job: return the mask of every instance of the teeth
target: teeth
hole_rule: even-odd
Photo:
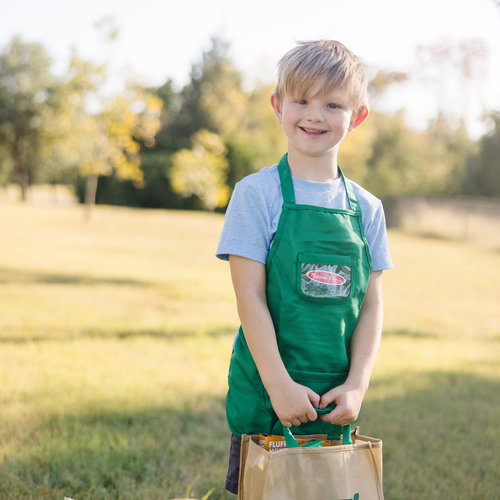
[[[320,134],[325,132],[322,130],[310,129],[302,127],[304,128],[302,128],[305,132],[309,133],[313,133]]]

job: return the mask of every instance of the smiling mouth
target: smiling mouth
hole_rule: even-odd
[[[311,129],[303,127],[299,127],[302,131],[308,134],[321,135],[325,133],[327,132],[325,130]]]

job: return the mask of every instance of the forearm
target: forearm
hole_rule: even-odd
[[[370,279],[370,288],[361,309],[357,325],[353,333],[351,341],[351,354],[349,374],[346,383],[349,385],[360,389],[364,394],[367,390],[380,344],[383,320],[383,303],[381,289],[381,271],[377,272],[372,272]]]
[[[248,347],[256,365],[263,383],[268,393],[272,393],[274,388],[290,380],[290,378],[279,353],[274,326],[267,305],[265,298],[258,294],[247,291],[237,295],[237,302],[238,312]]]
[[[376,358],[380,342],[382,328],[383,310],[383,304],[371,305],[365,309],[365,313],[360,315],[359,321],[351,340],[351,357],[349,373],[346,383],[359,388],[365,393],[368,387]]]
[[[267,305],[266,297],[258,293],[244,292],[237,295],[238,310],[247,343],[260,375],[262,382],[268,393],[274,410],[283,425],[287,427],[300,425],[311,420],[316,420],[317,416],[315,408],[319,405],[320,396],[309,388],[294,382],[288,373],[283,362],[278,348],[274,326]]]
[[[238,312],[247,344],[256,365],[265,388],[270,394],[276,386],[291,380],[281,358],[279,351],[273,322],[267,305],[266,288],[266,271],[264,265],[236,256],[230,256],[231,275],[236,296]]]

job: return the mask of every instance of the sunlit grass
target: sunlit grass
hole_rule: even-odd
[[[0,264],[0,281],[3,291],[3,299],[0,305],[0,328],[4,335],[12,337],[48,337],[90,335],[98,336],[122,334],[202,332],[217,330],[229,326],[234,329],[236,319],[226,267],[214,258],[216,237],[221,227],[221,218],[203,214],[152,211],[146,212],[110,208],[96,211],[90,224],[84,224],[81,209],[77,207],[62,209],[40,207],[36,210],[26,207],[8,206],[4,212],[2,260]],[[193,302],[198,312],[193,315]]]
[[[54,208],[2,203],[0,213],[1,242],[0,253],[0,498],[81,498],[166,499],[183,495],[190,486],[192,496],[199,498],[215,487],[210,499],[232,498],[223,492],[228,436],[224,414],[227,369],[233,336],[238,323],[227,265],[213,257],[223,218],[212,214],[97,207],[90,222],[85,224],[81,207]],[[360,421],[361,432],[384,439],[384,480],[387,499],[497,498],[500,482],[495,444],[499,437],[500,341],[500,254],[470,245],[412,237],[392,231],[391,243],[396,269],[384,274],[386,311],[384,338]]]

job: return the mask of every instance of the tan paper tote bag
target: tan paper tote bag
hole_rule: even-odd
[[[287,448],[277,451],[267,451],[259,446],[259,435],[242,435],[238,500],[383,500],[382,473],[382,440],[358,434],[358,427],[353,431],[351,436],[344,436],[344,443],[352,440],[352,444],[343,444],[339,441],[332,446],[322,447],[320,441],[315,441],[311,447],[299,447],[297,441],[285,427],[284,432]],[[326,439],[326,436],[296,436],[304,438]]]

